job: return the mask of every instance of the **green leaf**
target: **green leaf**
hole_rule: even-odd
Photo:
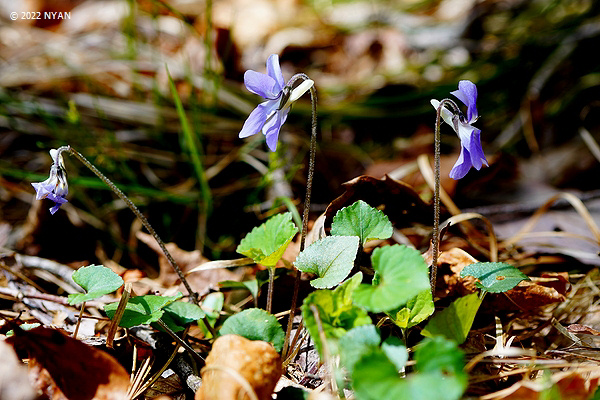
[[[272,217],[264,223],[254,229],[241,241],[236,250],[239,253],[251,258],[256,262],[268,267],[273,267],[282,256],[287,246],[299,230],[293,222],[291,222],[292,214],[289,212],[283,214],[279,214]]]
[[[222,281],[218,283],[220,289],[244,289],[250,291],[251,295],[256,299],[258,295],[259,286],[259,282],[255,279],[252,280],[239,282],[240,281],[233,281],[229,280],[225,281]]]
[[[83,288],[88,293],[77,293],[68,295],[68,303],[72,305],[81,303],[98,298],[102,296],[115,291],[123,285],[123,279],[110,269],[100,265],[90,265],[79,269],[73,273],[72,278],[75,282]]]
[[[418,251],[402,245],[394,245],[375,249],[372,255],[372,261],[373,267],[378,277],[374,285],[362,284],[353,294],[354,302],[372,312],[382,312],[396,309],[429,287],[428,270],[424,260]]]
[[[274,316],[263,310],[256,308],[252,308],[233,315],[226,319],[219,332],[220,335],[233,334],[239,335],[251,340],[260,340],[272,343],[278,353],[281,351],[284,344],[285,334],[280,324]]]
[[[182,297],[181,292],[174,296],[162,296],[150,295],[133,297],[127,302],[125,310],[119,326],[127,328],[143,324],[149,324],[158,321],[163,315],[163,309],[171,303]],[[108,317],[112,319],[118,307],[119,302],[116,302],[105,305],[104,309]]]
[[[416,325],[428,318],[435,310],[431,292],[429,288],[422,291],[416,296],[410,300],[408,302],[405,307],[392,311],[388,314],[394,323],[402,329],[406,329]]]
[[[200,319],[204,318],[205,314],[200,307],[194,304],[178,301],[176,301],[163,308],[164,313],[162,317],[163,322],[172,330],[176,332],[184,330],[186,325],[194,322]]]
[[[425,339],[417,348],[415,356],[417,363],[417,372],[410,375],[406,378],[399,378],[397,366],[393,364],[383,350],[375,349],[361,357],[355,365],[352,375],[354,389],[357,400],[393,399],[398,400],[429,400],[433,399],[456,400],[460,399],[467,385],[467,376],[463,369],[463,354],[454,343],[439,337],[434,339]]]
[[[390,361],[382,350],[378,348],[362,356],[355,365],[352,375],[353,384],[352,384],[355,394],[357,400],[379,400],[383,399],[406,400],[411,399],[405,392],[406,386],[399,376],[395,365]]]
[[[353,328],[340,338],[338,346],[341,362],[348,372],[352,374],[355,365],[361,357],[379,346],[381,339],[377,329],[374,325],[370,324],[368,325],[364,325]]]
[[[219,318],[224,304],[224,294],[221,292],[215,292],[207,295],[202,302],[201,308],[205,313],[208,321],[213,328]],[[198,325],[203,333],[206,339],[211,339],[212,335],[205,326],[204,322],[203,324]]]
[[[355,327],[372,323],[370,318],[366,311],[352,304],[352,293],[358,286],[362,280],[362,273],[359,272],[345,282],[337,288],[333,290],[318,290],[312,293],[305,299],[301,308],[304,321],[318,351],[322,356],[322,345],[314,314],[310,308],[311,303],[315,305],[318,311],[326,338],[337,340],[347,333],[346,332]]]
[[[464,355],[455,342],[444,338],[438,335],[437,337],[424,339],[416,348],[415,353],[416,369],[419,373],[417,375],[422,377],[429,376],[428,380],[437,386],[440,391],[435,393],[444,393],[444,399],[459,399],[466,388],[468,377],[464,369]],[[429,396],[422,399],[441,398],[440,396]]]
[[[505,292],[515,287],[523,280],[529,280],[529,278],[518,269],[511,265],[499,262],[480,262],[467,265],[461,272],[460,277],[472,276],[479,280],[476,284],[477,287],[492,293],[496,293]]]
[[[397,370],[400,370],[405,367],[408,360],[408,353],[406,347],[401,342],[398,338],[390,337],[380,346],[390,361],[393,363]]]
[[[473,293],[457,299],[446,308],[432,317],[421,333],[424,336],[430,337],[440,335],[452,340],[459,344],[464,343],[472,325],[478,309],[481,304],[482,300],[477,293]]]
[[[310,282],[313,287],[318,288],[330,288],[338,284],[346,278],[353,268],[359,244],[359,238],[355,236],[328,236],[312,244],[298,255],[294,263],[297,269],[301,271],[316,274],[319,278],[314,279]]]
[[[359,200],[350,206],[343,208],[337,212],[333,219],[331,227],[331,235],[338,236],[358,236],[362,244],[373,239],[386,239],[392,236],[393,232],[393,227],[387,216],[383,212],[372,207],[362,200]]]

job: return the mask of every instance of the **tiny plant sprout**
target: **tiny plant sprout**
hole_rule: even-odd
[[[265,135],[267,145],[271,151],[276,151],[280,129],[286,120],[292,103],[313,87],[314,82],[306,78],[298,85],[294,87],[296,76],[291,79],[286,86],[280,67],[278,55],[274,54],[267,59],[267,73],[265,74],[250,70],[246,71],[244,75],[244,83],[248,90],[263,97],[266,101],[259,104],[251,113],[245,122],[239,134],[240,138],[249,137],[261,131]]]
[[[62,147],[58,149],[51,149],[50,154],[53,160],[53,164],[51,166],[49,178],[42,182],[32,183],[32,185],[36,192],[36,200],[40,200],[45,198],[54,201],[55,205],[50,210],[51,214],[56,213],[62,204],[67,203],[66,197],[68,193],[68,188],[67,175],[63,158],[61,152],[66,149]]]

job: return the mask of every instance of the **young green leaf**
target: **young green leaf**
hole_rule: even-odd
[[[351,329],[357,326],[366,325],[372,323],[370,318],[366,311],[352,304],[352,293],[358,286],[362,280],[362,273],[359,272],[345,282],[337,288],[333,290],[318,290],[312,293],[305,299],[301,308],[305,325],[309,332],[313,340],[318,351],[322,356],[322,345],[314,313],[310,310],[310,305],[313,304],[317,307],[325,335],[327,339],[338,339],[344,335]]]
[[[437,335],[441,335],[460,344],[464,342],[470,330],[479,307],[482,301],[477,293],[473,293],[457,299],[446,308],[440,312],[434,315],[421,332],[422,336],[432,337]]]
[[[98,298],[102,296],[115,291],[123,285],[123,279],[109,268],[99,265],[90,265],[79,269],[73,273],[72,278],[75,282],[83,288],[88,293],[76,293],[68,295],[68,303],[72,305],[77,304]]]
[[[416,296],[407,302],[406,306],[403,307],[398,310],[394,310],[388,313],[393,322],[399,327],[403,329],[406,329],[416,325],[428,318],[434,311],[434,305],[431,292],[429,288],[422,291]]]
[[[406,400],[412,400],[406,392],[406,383],[402,381],[394,364],[390,361],[382,350],[378,348],[372,350],[364,355],[355,363],[352,375],[352,385],[355,392],[355,396],[357,400],[379,400],[383,399]]]
[[[398,338],[394,337],[390,337],[380,346],[390,361],[393,363],[397,370],[400,370],[405,367],[408,360],[408,352],[405,346],[401,342]]]
[[[299,230],[292,221],[292,213],[288,212],[283,214],[279,214],[272,217],[264,223],[255,228],[242,239],[236,250],[238,253],[242,254],[267,267],[274,267],[283,254],[287,246]]]
[[[310,245],[310,246],[297,256],[294,265],[301,271],[315,274],[319,277],[310,282],[313,287],[318,288],[330,288],[338,284],[346,278],[353,268],[359,244],[359,238],[355,236],[328,236]]]
[[[509,264],[498,262],[481,262],[468,265],[461,271],[460,277],[472,276],[479,280],[475,283],[477,287],[492,293],[496,293],[505,292],[515,287],[523,280],[529,280],[529,278],[518,269]]]
[[[201,307],[206,314],[207,320],[213,328],[220,316],[220,313],[223,308],[224,302],[224,294],[221,292],[215,292],[207,295],[202,302]],[[212,335],[205,326],[204,324],[198,324],[199,327],[203,333],[206,339],[211,339]]]
[[[340,355],[341,363],[351,375],[355,365],[361,357],[379,346],[381,339],[377,329],[374,325],[370,324],[368,325],[364,325],[353,328],[339,339],[338,347]]]
[[[226,319],[219,332],[220,335],[233,334],[239,335],[251,340],[260,340],[272,343],[278,353],[281,351],[284,344],[285,334],[280,324],[274,316],[263,310],[256,308],[251,308],[233,315]]]
[[[378,276],[373,285],[363,284],[353,293],[354,302],[372,312],[381,312],[393,310],[406,303],[421,292],[429,287],[428,270],[424,260],[418,251],[402,245],[395,245],[375,249],[371,257],[374,270]]]
[[[338,236],[358,236],[362,244],[373,239],[386,239],[392,236],[393,230],[392,225],[388,218],[383,212],[372,207],[362,200],[358,200],[350,206],[343,208],[337,212],[333,219],[331,227],[331,235]]]
[[[203,318],[205,314],[200,307],[194,304],[180,301],[177,301],[167,305],[163,309],[164,313],[162,317],[163,322],[172,330],[176,332],[184,330],[186,325]]]
[[[357,400],[393,399],[402,400],[428,400],[433,399],[456,400],[460,399],[467,385],[467,375],[463,370],[462,353],[455,344],[440,337],[433,339],[425,339],[419,346],[415,358],[417,362],[417,372],[410,375],[406,378],[399,378],[398,369],[382,349],[375,349],[362,356],[355,366],[352,374],[353,386]],[[435,358],[439,352],[439,358]]]
[[[162,296],[150,295],[134,297],[127,302],[125,310],[121,320],[119,326],[127,328],[143,324],[149,324],[158,321],[163,315],[165,307],[171,303],[182,297],[181,292],[174,296]],[[112,319],[117,309],[119,302],[116,302],[105,305],[104,309],[108,317]]]

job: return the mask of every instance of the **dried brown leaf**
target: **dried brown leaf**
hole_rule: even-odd
[[[17,349],[26,351],[35,364],[39,364],[40,369],[32,369],[30,373],[35,373],[34,379],[52,393],[48,393],[50,398],[54,398],[55,386],[70,400],[121,400],[125,397],[129,384],[129,375],[122,365],[108,353],[85,344],[64,334],[58,330],[40,327],[27,331],[14,327],[15,335],[6,340]],[[53,383],[49,383],[43,371],[47,371]]]
[[[259,400],[271,399],[271,395],[282,373],[282,367],[280,357],[271,344],[263,341],[252,341],[237,335],[225,335],[220,337],[214,342],[213,347],[206,360],[206,365],[202,372],[203,376],[203,382],[195,397],[196,400],[211,400],[215,399],[224,400],[251,399],[247,389],[253,390]]]

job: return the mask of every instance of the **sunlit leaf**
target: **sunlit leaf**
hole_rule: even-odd
[[[473,293],[457,299],[451,303],[448,307],[434,315],[429,321],[420,334],[430,337],[440,335],[452,340],[459,344],[464,342],[470,330],[477,312],[482,301],[477,293]]]
[[[236,250],[239,253],[251,258],[256,262],[268,267],[273,267],[282,256],[287,246],[299,230],[292,221],[292,214],[288,211],[287,213],[275,215],[259,226],[255,228],[242,239]]]
[[[322,345],[314,313],[310,310],[310,305],[315,305],[318,311],[325,335],[327,339],[338,339],[344,335],[351,329],[357,326],[372,324],[371,319],[365,310],[352,304],[352,293],[362,280],[362,273],[359,272],[345,282],[337,288],[333,290],[318,290],[312,293],[305,299],[301,308],[304,322],[318,351],[322,356]]]
[[[91,265],[77,269],[73,274],[71,278],[87,292],[85,293],[79,293],[69,294],[68,299],[68,303],[72,305],[77,304],[95,299],[107,294],[115,291],[123,285],[123,279],[109,268],[99,265]]]
[[[393,310],[388,314],[394,323],[401,328],[405,329],[416,325],[428,318],[435,310],[431,292],[429,288],[422,291],[416,296],[409,300],[406,305],[398,310]]]
[[[421,292],[429,287],[428,270],[424,260],[418,251],[402,245],[394,245],[375,249],[372,255],[372,265],[378,276],[377,280],[374,285],[363,284],[353,293],[353,298],[356,304],[363,307],[372,312],[381,312],[393,310],[406,303]]]
[[[489,292],[496,293],[505,292],[515,287],[523,280],[529,280],[529,278],[518,269],[509,264],[498,262],[481,262],[468,265],[460,272],[460,277],[472,276],[478,279],[476,286]]]
[[[338,284],[346,278],[353,268],[359,244],[359,238],[355,236],[328,236],[316,242],[315,242],[298,255],[294,263],[297,269],[301,271],[315,274],[319,277],[310,282],[313,287],[320,288],[330,288]]]
[[[164,313],[163,309],[169,304],[182,297],[181,292],[174,296],[162,296],[150,295],[133,297],[127,302],[125,310],[121,320],[119,326],[127,328],[143,324],[149,324],[158,321]],[[108,317],[112,319],[118,307],[119,302],[116,302],[105,305],[104,309]]]
[[[393,230],[392,225],[388,218],[383,212],[372,207],[362,200],[358,200],[349,207],[345,207],[338,211],[333,219],[331,227],[331,235],[340,236],[358,236],[362,244],[373,239],[386,239],[392,236]]]
[[[260,340],[272,343],[278,353],[282,350],[285,334],[280,324],[274,316],[263,310],[256,308],[251,308],[235,314],[226,319],[219,332],[220,335],[232,334],[236,334],[251,340]]]

